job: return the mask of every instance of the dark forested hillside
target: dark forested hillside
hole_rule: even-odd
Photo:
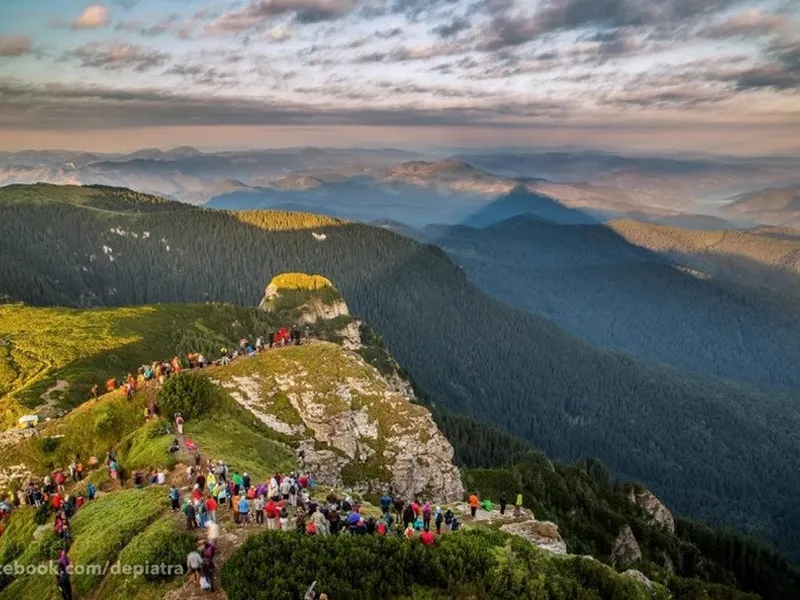
[[[796,358],[800,353],[800,299],[768,290],[743,286],[680,269],[656,252],[630,244],[606,226],[564,226],[527,218],[516,218],[485,229],[461,227],[427,227],[423,238],[442,247],[486,293],[508,304],[543,316],[593,344],[623,350],[695,373],[768,388],[800,389],[800,367]],[[787,272],[796,282],[800,284],[800,276]]]
[[[183,208],[174,212],[118,212],[62,203],[11,202],[18,189],[0,189],[0,294],[37,304],[112,305],[176,301],[221,300],[255,306],[271,276],[284,271],[319,273],[329,277],[344,294],[351,309],[377,328],[396,357],[436,404],[479,418],[526,439],[558,459],[574,459],[582,455],[598,456],[622,477],[643,481],[677,511],[779,540],[782,547],[800,553],[800,438],[800,416],[795,397],[762,394],[709,380],[691,379],[668,369],[591,347],[546,321],[488,299],[438,248],[422,245],[384,229],[300,216],[294,229],[271,227],[271,216],[264,213],[239,214]]]
[[[644,556],[637,566],[653,579],[675,587],[669,580],[669,572],[684,578],[696,578],[753,592],[769,599],[795,599],[800,593],[800,571],[791,567],[781,555],[750,538],[725,530],[675,517],[675,532],[652,524],[642,508],[630,500],[630,492],[637,487],[614,480],[604,464],[592,459],[582,459],[574,464],[554,463],[522,441],[466,417],[435,409],[434,416],[439,426],[454,446],[457,461],[465,468],[464,477],[467,490],[496,501],[503,492],[510,501],[519,491],[537,518],[555,521],[572,554],[589,554],[609,563],[615,536],[623,525],[630,525]]]

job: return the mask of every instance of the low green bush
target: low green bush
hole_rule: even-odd
[[[196,418],[210,411],[218,401],[220,395],[218,390],[214,384],[210,382],[208,378],[199,373],[187,371],[183,371],[169,377],[159,393],[159,402],[164,414],[170,416],[179,412],[185,419]]]

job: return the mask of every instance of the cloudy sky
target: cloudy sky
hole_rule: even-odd
[[[97,150],[192,144],[202,148],[301,145],[579,145],[608,148],[800,154],[800,0],[107,0],[93,5],[83,0],[0,0],[0,148],[58,147]]]

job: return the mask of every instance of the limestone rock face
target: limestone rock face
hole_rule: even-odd
[[[644,509],[650,517],[650,525],[663,529],[673,534],[675,530],[675,525],[674,518],[671,512],[652,492],[646,489],[635,490],[631,489],[629,493],[629,500]]]
[[[266,288],[264,297],[260,304],[260,308],[267,311],[272,310],[278,300],[286,293],[294,294],[294,301],[298,303],[296,308],[300,309],[299,322],[304,323],[314,323],[319,319],[330,320],[340,316],[350,316],[349,309],[339,293],[329,280],[319,275],[309,275],[302,273],[284,273],[273,278]]]
[[[622,525],[620,532],[615,541],[612,553],[612,559],[614,564],[618,564],[623,566],[631,564],[641,559],[642,555],[637,541],[629,525]]]
[[[271,429],[292,438],[299,460],[321,483],[366,492],[381,492],[390,486],[395,494],[407,499],[418,495],[441,503],[462,500],[463,492],[459,471],[453,463],[453,448],[436,426],[429,412],[392,387],[378,372],[357,354],[331,343],[315,342],[307,344],[271,350],[253,358],[239,361],[215,372],[213,379]]]
[[[635,580],[644,585],[648,590],[652,589],[653,585],[651,581],[641,571],[630,569],[621,574],[623,577],[627,577]]]
[[[516,535],[525,539],[537,546],[554,554],[559,555],[567,555],[567,549],[566,544],[559,534],[557,524],[546,521],[529,520],[520,522],[506,524],[501,527],[502,531]]]

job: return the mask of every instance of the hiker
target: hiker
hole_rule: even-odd
[[[96,489],[93,483],[89,482],[87,485],[87,496],[90,501],[94,500],[96,493]]]
[[[281,504],[279,514],[279,529],[283,530],[287,530],[288,520],[288,510],[284,502],[282,501],[278,504]]]
[[[249,511],[249,505],[248,501],[246,497],[242,496],[239,501],[238,505],[239,513],[240,525],[246,525]]]
[[[235,494],[238,495],[243,489],[244,481],[242,477],[237,470],[235,471],[232,479],[233,481]]]
[[[516,499],[514,511],[514,513],[513,513],[515,517],[521,516],[521,511],[523,502],[523,498],[521,493],[518,493]]]
[[[172,443],[170,445],[168,449],[169,454],[170,453],[174,453],[179,451],[180,447],[179,441],[175,438]]]
[[[331,535],[338,535],[340,530],[341,520],[341,516],[334,506],[329,510],[327,519],[329,523],[329,528]]]
[[[209,543],[205,543],[202,548],[202,559],[200,585],[201,590],[206,591],[213,591],[213,582],[214,578],[213,574],[214,570],[214,565],[213,560],[215,552],[215,546]]]
[[[380,500],[381,510],[384,515],[388,513],[390,509],[393,502],[393,499],[388,493],[383,495]]]
[[[409,528],[415,519],[414,511],[410,503],[403,511],[402,516],[404,528]]]
[[[206,524],[207,535],[206,536],[210,544],[216,546],[219,538],[219,525],[215,521],[209,520]]]
[[[194,550],[187,555],[187,565],[192,581],[197,585],[199,585],[200,570],[202,565],[202,558],[199,552]]]
[[[187,529],[192,530],[196,529],[196,511],[193,502],[186,498],[184,508],[184,512],[186,519]]]
[[[115,390],[117,385],[115,378],[111,378],[106,381],[106,388],[107,392],[111,392]]]
[[[180,507],[179,496],[179,491],[175,485],[173,484],[170,489],[168,494],[171,504],[172,512],[178,511]]]
[[[280,493],[284,501],[288,501],[290,493],[291,483],[288,477],[284,477],[280,483],[279,487]]]
[[[242,476],[242,482],[243,488],[245,491],[249,489],[250,488],[251,480],[250,476],[245,472],[244,472]]]
[[[205,502],[206,514],[207,521],[216,522],[216,515],[217,503],[212,496],[209,496]]]
[[[424,532],[420,536],[420,540],[423,545],[427,547],[434,545],[435,540],[434,536],[430,531],[428,527],[425,527]]]
[[[435,510],[435,516],[434,520],[436,528],[437,535],[441,535],[442,521],[443,523],[444,518],[440,507],[438,505]]]
[[[180,413],[175,413],[174,419],[175,423],[176,430],[179,435],[183,435],[183,430],[184,420]]]
[[[59,569],[57,576],[57,585],[61,594],[62,600],[73,600],[72,591],[69,573],[66,569]]]
[[[506,514],[505,513],[507,502],[506,492],[501,492],[499,499],[500,507],[500,514],[502,515]]]
[[[91,388],[91,393],[94,400],[97,400],[99,396],[99,388],[97,384],[95,382]]]
[[[484,510],[488,512],[492,512],[493,508],[493,504],[492,503],[489,499],[486,499],[481,502],[481,506]]]
[[[257,525],[263,525],[264,519],[265,505],[264,496],[258,495],[255,499],[253,503],[253,508],[255,512],[256,522]]]
[[[388,528],[386,522],[383,517],[378,520],[375,526],[375,534],[382,536],[386,536]]]
[[[424,528],[429,529],[432,515],[432,508],[430,503],[426,502],[422,509],[422,514],[423,524]]]
[[[445,513],[444,517],[444,521],[447,527],[451,529],[452,523],[454,518],[454,514],[450,508],[448,508]]]
[[[271,497],[267,502],[265,506],[264,511],[266,515],[268,529],[271,530],[277,529],[279,516],[279,511],[275,502]]]
[[[480,502],[477,494],[474,493],[469,496],[469,503],[471,515],[474,519],[476,516],[476,512],[480,505]]]
[[[143,484],[143,477],[140,471],[136,471],[134,475],[134,487],[137,489],[141,489]]]

